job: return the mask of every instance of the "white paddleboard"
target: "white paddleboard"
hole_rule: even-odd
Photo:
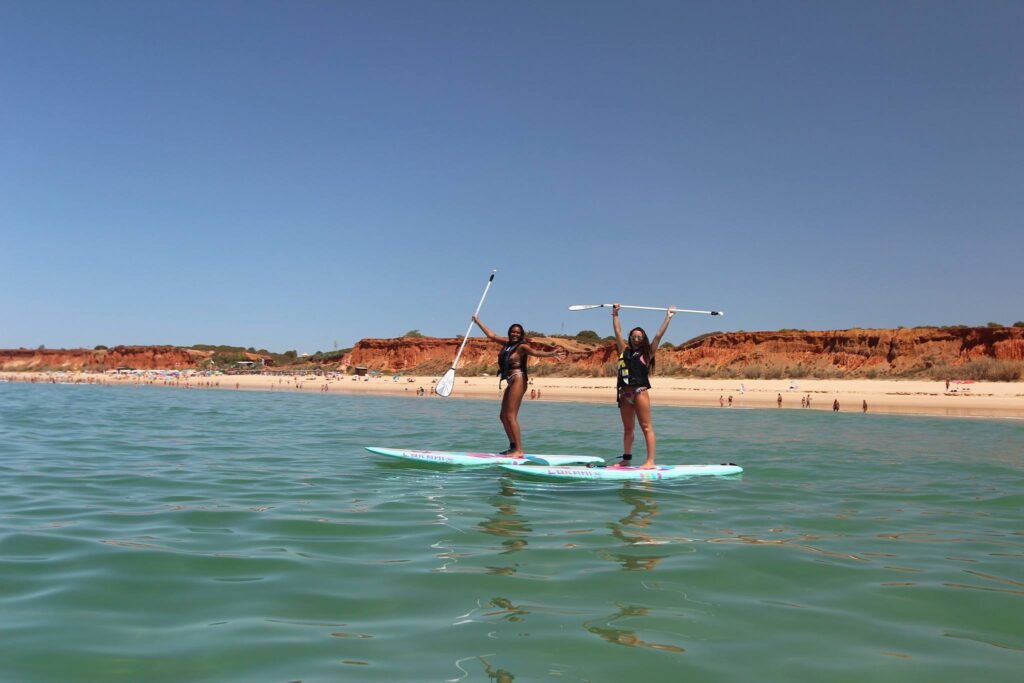
[[[625,480],[652,481],[714,475],[719,476],[738,474],[743,472],[743,468],[736,465],[677,465],[657,466],[651,470],[638,467],[613,467],[502,465],[503,469],[518,473],[541,478],[565,480]]]
[[[464,466],[521,465],[532,463],[542,465],[561,465],[577,463],[603,463],[604,459],[597,456],[528,454],[521,456],[508,456],[496,453],[470,452],[453,452],[412,449],[397,449],[374,447],[365,447],[369,452],[384,456],[415,461]]]

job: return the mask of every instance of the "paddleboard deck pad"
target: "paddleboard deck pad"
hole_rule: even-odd
[[[608,467],[509,465],[503,464],[501,468],[514,472],[535,477],[562,480],[620,480],[653,481],[686,478],[698,476],[722,476],[743,473],[743,468],[736,465],[679,465],[657,466],[651,470],[638,467]]]
[[[365,447],[369,452],[379,455],[406,460],[451,465],[467,466],[522,465],[529,464],[555,466],[584,463],[603,463],[604,459],[597,456],[528,454],[521,456],[509,456],[496,453],[470,452],[454,452],[411,449],[398,449],[374,447]]]

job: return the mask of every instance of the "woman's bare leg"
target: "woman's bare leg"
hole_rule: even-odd
[[[631,454],[634,440],[636,417],[636,413],[634,407],[627,400],[623,399],[619,401],[620,415],[623,425],[623,454]],[[619,465],[629,466],[631,461],[622,461]]]
[[[638,393],[635,397],[635,403],[634,407],[637,419],[645,438],[647,454],[647,459],[642,467],[647,468],[653,468],[655,460],[656,440],[651,418],[651,413],[650,400],[647,391]]]
[[[520,428],[518,421],[518,414],[526,389],[526,382],[520,377],[509,382],[502,400],[500,418],[510,442],[516,445],[507,452],[508,455],[520,455],[524,454]]]

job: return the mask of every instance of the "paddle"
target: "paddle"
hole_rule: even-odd
[[[572,305],[567,308],[571,311],[577,311],[588,310],[598,308],[611,308],[615,304],[597,304],[585,305]],[[724,315],[724,311],[681,309],[677,308],[673,310],[677,313],[684,313],[705,314],[715,316],[720,316]],[[634,309],[664,311],[668,311],[670,308],[662,307],[634,306],[630,305],[620,305],[620,308],[627,309]]]
[[[435,390],[437,394],[443,397],[448,397],[452,392],[455,378],[456,368],[474,323],[473,324],[472,318],[466,334],[463,339],[456,356],[450,368],[437,383]],[[473,316],[476,317],[479,313],[490,286],[493,281],[496,270],[493,270],[489,278],[479,303]]]

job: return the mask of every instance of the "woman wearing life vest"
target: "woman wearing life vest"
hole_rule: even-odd
[[[509,447],[502,455],[520,455],[524,454],[518,417],[518,413],[527,388],[528,380],[527,358],[531,356],[540,357],[554,357],[560,360],[565,356],[559,351],[542,351],[533,347],[525,341],[524,327],[516,322],[508,328],[507,337],[496,336],[475,314],[472,319],[489,339],[503,345],[498,357],[499,375],[499,388],[502,381],[507,381],[507,386],[502,398],[500,418],[509,440]]]
[[[617,398],[624,429],[622,461],[612,467],[632,467],[632,450],[636,421],[640,424],[646,442],[647,458],[642,468],[654,468],[656,440],[651,420],[650,400],[647,391],[651,386],[649,378],[655,367],[655,352],[675,313],[675,306],[670,307],[654,340],[650,342],[644,329],[637,326],[630,331],[628,342],[623,339],[619,318],[619,304],[614,304],[612,315],[617,347],[619,352],[618,367]]]

